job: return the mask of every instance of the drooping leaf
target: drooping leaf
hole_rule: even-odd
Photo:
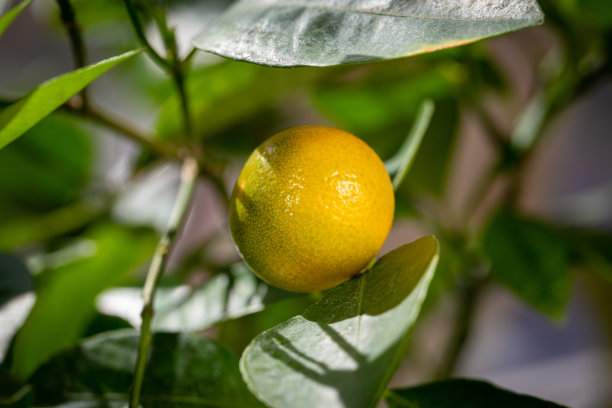
[[[273,66],[325,66],[402,57],[460,45],[541,23],[543,16],[535,0],[481,0],[458,2],[405,1],[401,0],[357,2],[349,0],[241,0],[233,5],[218,19],[205,27],[203,32],[194,40],[197,47],[229,58]]]
[[[546,224],[522,217],[505,209],[494,217],[483,236],[482,248],[490,260],[492,274],[500,282],[508,287],[530,305],[553,318],[560,318],[570,295],[572,280],[569,265],[568,249],[564,240],[558,231]]]
[[[487,382],[475,380],[461,379],[452,379],[408,388],[387,391],[385,398],[390,408],[514,408],[518,407],[525,408],[559,408],[563,406],[529,396],[515,393],[495,386]]]
[[[28,269],[21,259],[13,255],[0,253],[0,359],[0,363],[4,360],[11,341],[17,331],[25,321],[34,303],[33,282],[32,277]]]
[[[156,333],[153,337],[150,357],[143,386],[141,399],[143,406],[154,408],[181,407],[213,408],[224,407],[258,408],[263,406],[249,393],[239,373],[237,356],[218,344],[193,334]],[[78,346],[60,354],[41,367],[31,379],[36,395],[36,404],[45,406],[69,402],[89,407],[126,406],[133,379],[133,371],[136,359],[139,336],[134,330],[121,330],[101,334],[85,340]]]
[[[421,304],[425,297],[438,257],[438,243],[434,237],[428,236],[396,249],[380,259],[370,271],[326,293],[320,301],[306,309],[303,313],[257,336],[243,353],[240,364],[243,377],[253,393],[270,407],[353,407],[375,407],[407,346],[407,334],[417,318]]]
[[[59,107],[97,78],[116,65],[138,54],[141,50],[135,50],[102,61],[52,79],[42,84],[25,96],[0,112],[0,149],[20,136],[46,116]]]
[[[4,32],[8,27],[15,19],[33,0],[23,0],[20,4],[16,6],[12,9],[0,16],[0,38]]]
[[[93,302],[96,295],[145,261],[152,255],[157,235],[150,230],[128,228],[113,224],[97,226],[82,236],[81,245],[75,248],[73,256],[78,256],[78,259],[64,263],[45,271],[41,275],[41,281],[37,288],[37,300],[26,322],[17,336],[14,350],[12,372],[16,378],[23,380],[28,377],[37,366],[57,351],[70,346],[80,337],[95,312]]]
[[[243,263],[233,265],[229,273],[222,273],[213,277],[202,287],[193,289],[187,285],[172,287],[162,287],[158,289],[155,300],[155,315],[152,326],[155,330],[173,332],[202,330],[222,321],[236,318],[261,311],[266,304],[284,299],[296,295],[269,286],[251,273]],[[142,288],[117,288],[108,290],[98,298],[98,306],[102,311],[120,317],[138,326],[142,307]]]

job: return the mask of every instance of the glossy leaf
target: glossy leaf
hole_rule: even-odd
[[[236,318],[261,311],[266,304],[284,299],[295,295],[269,286],[260,280],[242,264],[234,264],[228,273],[221,273],[214,276],[202,287],[194,289],[186,285],[174,287],[160,287],[156,295],[155,306],[156,313],[152,325],[154,330],[174,332],[202,330],[222,321]],[[116,288],[103,293],[98,300],[98,307],[104,312],[120,317],[139,326],[142,303],[142,288]]]
[[[136,50],[114,57],[52,79],[42,84],[30,93],[0,112],[0,149],[20,136],[46,116],[59,107],[97,78],[116,65],[132,57],[141,51]]]
[[[33,0],[25,0],[21,2],[21,3],[2,15],[0,17],[0,38],[4,32],[8,27],[17,17]]]
[[[212,24],[208,24],[204,30],[194,41],[197,47],[229,58],[273,66],[325,66],[402,57],[460,45],[541,23],[543,16],[535,0],[480,0],[456,2],[408,1],[401,0],[360,2],[348,0],[242,0],[236,3]]]
[[[380,259],[370,271],[326,293],[320,301],[306,309],[303,313],[257,336],[243,353],[240,366],[244,378],[252,392],[270,407],[352,407],[375,407],[402,356],[408,341],[407,334],[417,317],[435,268],[438,256],[438,244],[434,236],[428,236],[396,249]]]
[[[193,334],[158,333],[153,336],[150,356],[141,396],[142,406],[151,408],[182,407],[212,408],[231,407],[258,408],[263,406],[248,391],[240,376],[237,356],[217,343]],[[133,370],[136,359],[139,336],[134,330],[121,330],[101,334],[85,340],[78,346],[55,357],[39,369],[31,379],[36,395],[35,405],[46,405],[72,402],[75,406],[98,407],[125,406],[133,379]]]
[[[560,318],[570,295],[572,279],[569,267],[568,249],[563,238],[558,231],[551,227],[539,222],[521,217],[508,211],[502,211],[494,217],[487,229],[483,238],[482,247],[491,262],[491,270],[494,277],[500,282],[508,287],[529,304],[552,318]]]
[[[74,248],[70,256],[78,258],[74,260],[67,259],[63,264],[59,255],[56,260],[59,265],[43,272],[37,288],[37,301],[28,319],[17,336],[14,351],[12,373],[19,379],[26,379],[38,365],[56,352],[73,344],[82,334],[94,313],[93,301],[96,295],[135,268],[143,263],[152,255],[156,240],[156,234],[149,230],[140,229],[136,230],[112,224],[97,227],[83,235],[81,245]],[[64,257],[69,258],[69,254],[65,252]]]
[[[13,255],[0,253],[0,360],[0,364],[4,359],[11,341],[17,331],[25,321],[34,303],[33,282],[32,277],[27,267],[21,259]]]
[[[390,408],[514,408],[518,407],[525,408],[562,408],[560,405],[533,397],[519,394],[497,387],[487,382],[475,380],[459,379],[451,379],[444,381],[438,382],[402,389],[388,391],[385,398]]]

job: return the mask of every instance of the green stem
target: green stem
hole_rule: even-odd
[[[125,6],[139,42],[143,47],[147,53],[154,61],[158,65],[167,72],[171,72],[171,67],[167,60],[158,54],[152,46],[146,37],[135,6],[131,0],[124,0],[124,4]]]
[[[76,19],[74,10],[69,0],[57,0],[60,10],[60,14],[62,22],[68,34],[74,58],[75,67],[80,68],[86,66],[87,60],[86,50],[81,32],[81,29]],[[87,86],[81,92],[82,105],[81,107],[83,111],[87,111],[89,107],[88,94]]]
[[[198,170],[197,161],[190,157],[184,160],[181,173],[181,183],[166,233],[162,236],[158,244],[148,272],[143,290],[142,324],[133,384],[130,397],[129,408],[138,408],[152,338],[151,325],[154,314],[154,303],[155,291],[164,272],[170,251],[188,212],[197,180]]]

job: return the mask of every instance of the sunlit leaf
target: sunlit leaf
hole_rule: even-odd
[[[82,244],[69,254],[65,252],[64,259],[58,255],[56,260],[57,266],[45,271],[41,275],[41,281],[37,286],[37,300],[28,319],[17,336],[14,351],[12,373],[19,379],[26,379],[38,365],[56,352],[73,344],[82,334],[94,313],[93,301],[96,295],[145,261],[152,255],[156,240],[156,234],[149,230],[139,229],[130,229],[117,225],[109,224],[97,227],[81,236]]]
[[[560,318],[569,299],[572,283],[572,277],[569,267],[568,249],[564,240],[559,231],[543,223],[525,218],[508,211],[502,211],[494,217],[483,236],[482,247],[491,262],[491,273],[497,280],[508,287],[530,305],[553,318]]]
[[[42,119],[63,104],[97,78],[113,67],[139,53],[141,50],[135,50],[102,61],[52,79],[42,84],[30,93],[0,112],[0,149],[16,139]]]
[[[560,405],[533,397],[519,394],[497,387],[489,383],[482,381],[462,379],[452,379],[438,382],[402,389],[391,390],[387,392],[385,398],[390,408],[514,408],[518,407],[525,408],[562,408]]]
[[[15,19],[33,0],[24,0],[18,5],[12,9],[0,16],[0,38],[4,32],[8,27]]]
[[[233,265],[229,273],[219,273],[206,282],[202,287],[194,289],[187,285],[172,287],[162,287],[158,289],[155,300],[155,315],[152,328],[159,331],[195,331],[202,330],[222,321],[236,318],[261,311],[266,305],[296,295],[269,286],[257,278],[243,263]],[[114,288],[103,293],[97,300],[99,309],[106,313],[121,317],[135,325],[139,325],[142,306],[142,288]]]
[[[237,356],[218,344],[193,334],[158,333],[153,336],[150,356],[141,396],[143,406],[154,408],[181,407],[213,408],[224,407],[258,408],[263,406],[248,391],[239,373]],[[80,345],[55,357],[36,372],[31,381],[36,394],[36,404],[45,406],[71,401],[71,405],[65,406],[92,407],[125,406],[133,379],[133,371],[136,359],[139,336],[132,330],[122,330],[101,334],[83,341]]]
[[[207,24],[203,32],[194,40],[197,47],[229,58],[273,66],[324,66],[402,57],[460,45],[541,23],[543,16],[535,0],[482,0],[455,2],[405,1],[401,0],[357,2],[349,0],[242,0],[236,3],[212,24]]]
[[[301,314],[257,336],[247,348],[241,359],[241,371],[248,386],[257,397],[271,407],[352,407],[374,407],[400,361],[408,341],[407,334],[417,317],[438,259],[438,243],[434,237],[428,236],[396,249],[380,259],[370,271],[326,293],[320,301],[308,308]]]
[[[27,267],[21,259],[13,255],[0,253],[0,359],[0,363],[4,360],[11,341],[17,331],[25,321],[34,303],[33,282],[32,277]]]

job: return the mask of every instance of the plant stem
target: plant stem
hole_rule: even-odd
[[[83,68],[87,63],[87,59],[86,50],[81,32],[81,28],[76,20],[75,12],[69,0],[57,0],[60,10],[60,14],[62,22],[68,34],[76,68]],[[88,111],[89,105],[87,86],[80,93],[82,101],[81,109],[84,111]]]
[[[148,272],[143,290],[142,324],[133,384],[130,397],[129,408],[138,408],[152,338],[151,325],[154,314],[154,299],[157,286],[164,272],[169,253],[188,212],[196,183],[198,172],[197,161],[190,157],[184,160],[181,173],[181,183],[166,233],[162,236],[158,244]]]
[[[125,6],[139,42],[144,48],[147,53],[154,61],[158,65],[167,72],[171,72],[171,67],[167,60],[158,54],[147,39],[142,26],[139,18],[138,13],[132,1],[133,0],[124,0],[124,4]]]

